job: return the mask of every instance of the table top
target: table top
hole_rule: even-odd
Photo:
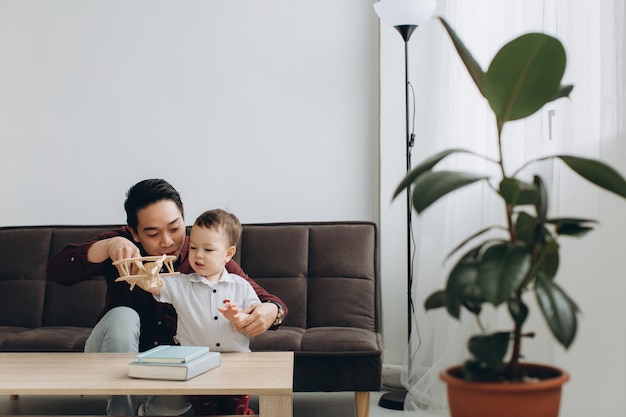
[[[293,387],[293,352],[222,353],[220,366],[187,381],[177,381],[134,379],[127,376],[129,362],[133,361],[135,355],[130,353],[25,353],[0,353],[0,394],[31,395],[178,395],[219,395],[247,393],[253,395],[291,395]]]

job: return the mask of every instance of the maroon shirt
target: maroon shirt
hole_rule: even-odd
[[[172,305],[157,302],[150,293],[136,289],[130,292],[128,282],[114,282],[119,276],[119,272],[110,259],[101,263],[90,263],[87,259],[87,253],[92,244],[100,240],[120,236],[133,241],[132,235],[128,226],[100,234],[90,241],[78,244],[69,244],[52,257],[47,264],[47,278],[64,285],[72,285],[96,276],[102,276],[106,279],[107,288],[105,305],[100,317],[113,308],[120,306],[127,306],[132,308],[139,314],[141,321],[141,331],[139,345],[139,350],[143,351],[160,344],[174,344],[173,337],[176,333],[176,313]],[[248,276],[237,263],[232,260],[225,265],[228,272],[236,274],[246,279],[253,287],[262,302],[276,302],[281,305],[287,315],[287,308],[281,299],[269,293]],[[187,235],[179,257],[174,264],[174,270],[186,274],[193,272],[188,260],[189,239]],[[147,252],[137,243],[142,256],[147,256]]]

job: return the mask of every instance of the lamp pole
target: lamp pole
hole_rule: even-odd
[[[405,62],[405,124],[406,170],[408,174],[412,167],[412,149],[414,145],[414,138],[411,133],[410,126],[409,72],[408,57],[408,43],[411,35],[418,25],[400,25],[395,27],[402,37],[404,41]],[[412,328],[412,312],[413,308],[412,297],[410,293],[412,288],[413,274],[412,233],[412,216],[411,189],[409,184],[406,190],[406,200],[407,264],[407,335],[409,346],[409,370],[411,360],[410,347]]]
[[[409,184],[406,190],[406,251],[407,273],[407,332],[408,354],[408,370],[412,368],[411,336],[412,332],[412,317],[413,305],[411,293],[412,289],[413,275],[412,214],[411,189]],[[405,65],[405,140],[406,162],[406,172],[409,173],[412,167],[412,149],[414,145],[414,136],[411,132],[410,125],[410,111],[408,49],[408,43],[411,36],[417,25],[399,25],[394,27],[400,34],[404,41]],[[406,389],[398,391],[392,391],[382,395],[379,401],[379,405],[384,408],[398,410],[403,410],[405,400],[407,393]]]
[[[432,17],[437,4],[435,0],[382,0],[377,2],[373,6],[380,19],[392,26],[398,31],[404,40],[405,63],[405,124],[406,170],[408,174],[412,168],[411,157],[412,150],[414,143],[414,136],[410,128],[409,74],[408,49],[408,43],[412,34],[417,27]],[[412,352],[411,346],[413,307],[412,297],[413,273],[413,245],[411,188],[409,185],[406,190],[406,204],[407,284],[407,328],[408,350],[408,370],[412,370]],[[392,391],[382,395],[378,403],[381,407],[403,411],[407,390]]]

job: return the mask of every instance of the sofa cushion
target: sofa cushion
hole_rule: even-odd
[[[15,334],[32,330],[32,329],[24,327],[12,326],[0,326],[0,346],[1,346],[4,339],[10,336]]]
[[[13,229],[5,229],[0,235],[0,250],[3,260],[0,264],[0,280],[46,280],[45,272],[46,264],[49,256],[50,246],[51,230],[44,228],[17,228]]]
[[[376,285],[374,279],[350,278],[335,276],[309,278],[308,292],[307,296],[308,300],[308,327],[326,327],[330,326],[345,327],[354,327],[366,329],[372,332],[376,331],[376,312],[372,308],[375,303],[375,297]]]
[[[44,297],[46,282],[38,280],[8,280],[6,281],[0,281],[0,326],[14,326],[32,328],[38,327],[42,325],[42,320]]]
[[[104,305],[106,289],[106,284],[103,278],[78,283],[72,286],[64,286],[54,282],[47,282],[43,324],[45,326],[61,326],[92,327],[96,324]]]
[[[271,227],[264,225],[245,225],[242,234],[239,253],[235,260],[239,259],[242,267],[248,275],[255,278],[268,277],[305,277],[308,270],[308,241],[309,237],[308,228],[304,227],[296,227],[288,225],[275,225]]]
[[[5,351],[33,351],[37,352],[48,351],[82,351],[86,340],[91,332],[91,328],[64,326],[66,327],[42,327],[8,335],[0,342],[0,350]]]
[[[309,276],[338,276],[351,277],[374,280],[376,272],[375,252],[371,250],[377,246],[375,229],[371,227],[363,227],[363,225],[322,225],[310,227],[309,260],[310,258]]]
[[[254,280],[271,294],[275,294],[286,304],[289,309],[289,313],[286,317],[282,327],[287,326],[298,327],[303,329],[306,327],[307,309],[307,291],[308,283],[306,277],[296,277],[292,276],[282,277],[256,277],[255,275]]]
[[[301,343],[301,349],[302,353],[313,352],[319,353],[340,354],[352,355],[358,352],[377,353],[382,353],[382,346],[376,333],[363,329],[347,327],[320,327],[308,329],[304,334]]]
[[[52,256],[68,244],[84,242],[89,240],[101,233],[120,227],[119,225],[103,225],[101,226],[65,226],[52,228],[52,234],[50,244],[50,256]]]
[[[292,351],[296,352],[300,351],[301,341],[305,330],[301,328],[282,325],[278,330],[271,330],[256,336],[251,337],[250,346],[252,351]]]

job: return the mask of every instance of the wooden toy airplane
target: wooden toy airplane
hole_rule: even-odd
[[[153,256],[130,258],[123,259],[113,262],[113,265],[118,265],[122,271],[120,277],[115,280],[116,282],[125,281],[130,284],[131,291],[139,280],[144,280],[150,283],[149,287],[162,286],[161,276],[170,276],[180,274],[174,271],[173,262],[176,258],[175,256],[169,256],[164,254],[161,256]],[[138,270],[138,274],[131,275],[130,268],[134,265]],[[166,273],[159,273],[164,265],[168,272]]]

